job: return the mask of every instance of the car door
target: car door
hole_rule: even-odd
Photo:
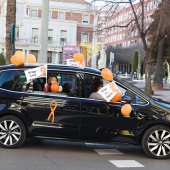
[[[119,102],[114,103],[110,102],[108,103],[104,101],[91,99],[81,99],[81,119],[80,134],[80,138],[83,139],[93,140],[110,141],[114,141],[117,139],[113,139],[118,137],[121,135],[123,135],[122,131],[129,131],[129,133],[133,132],[136,128],[139,121],[135,116],[133,116],[135,108],[133,109],[130,117],[125,117],[121,114],[121,110],[122,104]]]
[[[26,93],[24,94],[23,103],[24,108],[23,112],[27,112],[30,116],[30,120],[32,121],[32,125],[30,129],[31,132],[36,136],[55,137],[60,138],[64,138],[77,139],[78,137],[79,132],[80,116],[80,101],[78,96],[68,96],[59,92],[55,93],[51,92],[46,93],[41,91],[35,91],[32,93]],[[68,81],[74,81],[75,85],[74,87],[77,87],[78,79],[75,73],[69,73],[65,72],[65,73],[60,73],[60,77],[62,74],[64,75],[68,75],[66,74],[72,75],[73,79]],[[54,108],[54,123],[52,117],[48,120],[48,117]],[[51,107],[50,104],[54,100],[57,104],[57,106],[55,110],[55,105],[54,103]],[[59,74],[58,72],[52,71],[51,74]],[[61,80],[64,81],[62,82],[66,81],[66,78]],[[76,94],[77,93],[77,89],[75,89]]]
[[[124,117],[121,112],[121,107],[124,105],[120,102],[114,102],[116,103],[111,102],[108,102],[100,100],[85,98],[81,98],[81,118],[80,135],[80,139],[92,140],[109,141],[113,141],[120,140],[120,136],[124,135],[127,131],[133,135],[133,130],[134,132],[136,128],[139,121],[134,115],[135,115],[135,107],[133,107],[130,117]]]

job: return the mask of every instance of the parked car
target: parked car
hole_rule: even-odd
[[[35,64],[37,65],[26,65],[20,68],[13,65],[0,66],[0,145],[5,148],[16,148],[22,145],[27,138],[35,137],[36,138],[43,138],[81,141],[100,142],[112,143],[117,142],[127,143],[135,145],[142,145],[143,149],[148,156],[152,158],[157,158],[161,159],[169,157],[170,153],[170,103],[164,101],[160,99],[154,98],[146,94],[140,89],[124,80],[114,76],[114,80],[123,94],[122,100],[119,102],[106,102],[102,100],[88,99],[90,89],[94,79],[102,79],[100,70],[89,68],[83,68],[60,65],[47,65],[47,76],[54,75],[60,78],[60,85],[62,86],[66,83],[71,83],[73,95],[69,96],[60,92],[55,93],[51,92],[46,93],[42,91],[47,78],[42,77],[34,79],[31,83],[27,84],[24,70],[35,68],[41,65]],[[127,102],[131,102],[132,110],[129,118],[122,115],[121,110],[122,105]],[[57,106],[54,112],[54,122],[50,119],[48,119],[50,113],[52,112],[51,101],[57,102]]]

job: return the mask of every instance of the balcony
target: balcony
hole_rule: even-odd
[[[29,47],[29,49],[34,49],[39,50],[41,46],[41,41],[38,39],[17,39],[16,37],[15,43],[16,49],[22,49],[24,46],[24,48]],[[48,43],[48,48],[49,48],[53,49],[57,47],[60,48],[65,45],[69,45],[73,44],[73,42],[71,43],[72,42],[54,41],[49,40]],[[5,38],[0,38],[0,47],[5,48]]]

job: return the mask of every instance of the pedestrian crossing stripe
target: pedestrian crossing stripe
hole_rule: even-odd
[[[98,154],[103,155],[117,154],[124,154],[116,149],[94,149],[94,152],[95,150]]]
[[[110,162],[116,166],[116,167],[121,168],[137,167],[145,167],[145,166],[134,160],[109,160],[109,162]]]

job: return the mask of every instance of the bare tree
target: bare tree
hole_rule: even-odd
[[[133,0],[111,0],[113,1],[107,0],[99,0],[101,1],[105,2],[104,8],[105,6],[105,9],[107,5],[108,11],[104,20],[102,21],[107,21],[107,20],[116,18],[117,14],[118,16],[119,11],[124,10],[129,5],[131,9],[133,15],[133,19],[132,19],[125,25],[117,23],[105,28],[100,28],[99,31],[103,31],[103,29],[107,30],[113,28],[127,27],[131,27],[131,31],[133,31],[135,28],[138,32],[139,38],[140,38],[142,43],[145,54],[144,61],[145,78],[146,78],[145,88],[144,89],[146,93],[152,95],[153,93],[152,87],[151,84],[151,65],[152,55],[151,57],[153,47],[151,43],[151,45],[147,43],[148,35],[148,31],[150,28],[150,26],[146,27],[145,24],[145,20],[147,5],[151,0],[139,0],[139,2],[137,2]],[[121,3],[121,9],[118,5]],[[98,0],[94,0],[93,2],[95,1],[99,1]],[[122,5],[122,4],[124,4],[124,8]]]
[[[153,15],[154,20],[152,24],[152,28],[150,31],[152,34],[152,39],[151,41],[153,44],[158,43],[157,63],[156,67],[155,74],[153,82],[153,89],[163,89],[163,69],[164,55],[163,55],[165,48],[164,50],[166,38],[167,37],[169,33],[168,33],[170,29],[170,12],[169,14],[170,1],[168,0],[164,0],[164,2],[160,4],[158,10],[157,9]]]
[[[7,7],[6,22],[6,64],[10,64],[10,62],[11,64],[10,59],[12,55],[12,43],[10,41],[10,28],[11,24],[16,22],[16,0],[7,0]]]

